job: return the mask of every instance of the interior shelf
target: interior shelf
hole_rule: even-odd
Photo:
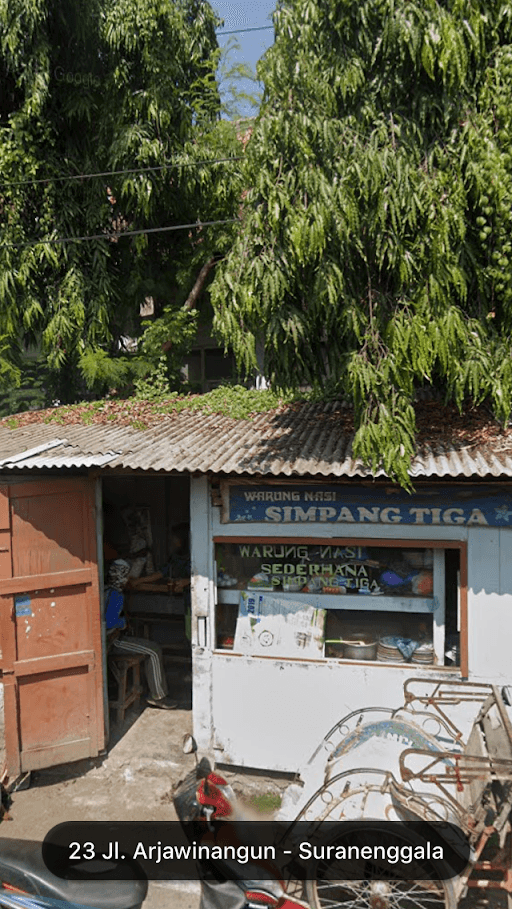
[[[294,602],[302,602],[320,608],[373,611],[387,611],[425,613],[433,613],[436,609],[436,598],[385,596],[374,596],[366,594],[347,594],[343,595],[307,593],[292,593],[281,591],[247,590],[248,594],[271,596],[288,599]],[[226,589],[218,588],[218,603],[238,605],[242,591],[237,589]]]
[[[350,633],[352,624],[358,635],[367,628],[378,638],[396,634],[418,642],[426,636],[432,641],[436,665],[445,665],[445,552],[439,548],[432,549],[425,569],[420,568],[427,561],[421,553],[414,553],[417,562],[400,562],[401,552],[392,551],[388,563],[386,551],[377,548],[359,553],[359,562],[352,553],[346,557],[348,561],[339,563],[349,581],[343,593],[335,583],[335,562],[329,567],[332,579],[327,593],[322,592],[322,584],[310,582],[316,588],[307,592],[285,589],[294,586],[302,587],[292,559],[307,558],[303,553],[289,555],[290,562],[262,563],[261,558],[289,558],[271,551],[273,544],[251,550],[248,544],[242,553],[242,544],[222,543],[219,556],[222,560],[222,570],[218,576],[220,584],[226,581],[234,586],[217,586],[219,640],[223,639],[225,648],[233,647],[237,636],[256,652],[268,647],[294,650],[286,635],[272,626],[274,612],[286,614],[290,626],[294,622],[288,615],[305,615],[308,607],[316,615],[319,609],[325,622],[325,639],[342,639]],[[262,616],[260,635],[256,636],[253,625],[245,625],[253,614]],[[301,647],[313,647],[316,642],[315,635],[308,630],[308,643],[297,642],[297,654]],[[315,578],[326,567],[320,562],[311,564],[311,576]],[[250,577],[262,585],[251,590]],[[273,574],[280,585],[270,586]],[[411,579],[418,579],[423,582],[415,584]],[[359,588],[363,576],[367,581]]]

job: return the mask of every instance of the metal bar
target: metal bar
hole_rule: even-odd
[[[456,752],[434,752],[424,749],[404,749],[399,758],[402,778],[406,781],[417,779],[422,781],[435,783],[439,780],[459,784],[469,783],[473,780],[512,779],[512,760],[499,759]],[[430,758],[430,762],[419,771],[416,772],[404,766],[407,756],[414,754]],[[434,773],[429,772],[436,764],[443,763],[449,760],[454,762],[454,768],[449,768],[443,773],[438,772]]]
[[[415,702],[417,702],[428,708],[432,707],[443,719],[454,733],[454,737],[458,740],[462,740],[462,733],[442,707],[457,706],[463,703],[482,703],[488,698],[492,691],[492,686],[485,683],[470,683],[453,679],[444,679],[430,680],[418,677],[411,677],[404,682],[404,699],[406,708]],[[414,683],[420,684],[422,693],[416,693],[410,689]],[[429,694],[424,694],[426,683],[434,687]]]
[[[401,707],[396,710],[391,711],[393,718],[403,716],[407,719],[414,721],[417,725],[421,725],[421,717],[425,718],[431,722],[434,720],[438,723],[440,728],[444,728],[447,734],[457,742],[460,742],[463,733],[459,732],[454,734],[453,729],[440,714],[434,717],[432,713],[428,711],[419,711],[414,709],[409,709],[408,706]]]
[[[501,694],[497,687],[493,685],[493,691],[498,711],[503,725],[507,733],[509,740],[512,746],[512,724],[502,699]]]
[[[429,684],[436,686],[433,692],[429,695],[412,693],[408,687],[414,683],[420,683],[424,689],[428,681],[421,677],[411,677],[404,682],[404,694],[406,702],[414,700],[427,704],[439,701],[443,703],[456,705],[463,702],[481,701],[488,697],[492,690],[492,685],[486,683],[468,682],[458,679],[446,679],[428,680]],[[444,686],[446,691],[439,690]]]

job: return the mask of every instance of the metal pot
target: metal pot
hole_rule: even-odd
[[[343,643],[343,655],[345,659],[364,660],[375,660],[377,656],[377,649],[378,645],[377,641],[363,641],[355,637],[354,640],[346,639]]]
[[[354,635],[344,639],[336,639],[326,640],[326,656],[333,658],[341,658],[361,660],[375,660],[377,656],[377,650],[378,642],[365,639],[362,635]]]

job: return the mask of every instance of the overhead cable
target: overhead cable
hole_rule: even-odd
[[[244,156],[233,156],[219,159],[208,159],[200,161],[180,162],[172,162],[162,165],[143,168],[134,168],[91,173],[87,174],[67,175],[60,175],[51,177],[7,182],[0,182],[0,188],[5,187],[26,185],[47,184],[56,182],[77,181],[94,178],[115,176],[129,174],[141,174],[182,167],[197,167],[210,164],[218,164],[233,161],[242,161]]]
[[[198,221],[186,224],[172,225],[163,227],[132,230],[123,230],[117,231],[113,229],[109,232],[104,232],[100,234],[48,239],[41,239],[27,243],[18,244],[6,243],[0,243],[0,246],[18,249],[23,248],[32,247],[44,244],[59,244],[79,242],[104,239],[102,240],[116,241],[122,237],[167,232],[226,224],[230,223],[234,223],[240,220],[238,217],[229,219],[206,221]]]
[[[250,27],[246,28],[223,31],[216,32],[217,36],[236,34],[248,32],[258,32],[260,31],[274,29],[274,25],[267,25],[269,26],[254,27]]]

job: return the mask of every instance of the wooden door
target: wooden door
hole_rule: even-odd
[[[0,609],[7,765],[11,777],[23,772],[97,755],[104,745],[102,654],[101,622],[96,549],[94,480],[75,477],[68,479],[40,479],[0,487]]]

